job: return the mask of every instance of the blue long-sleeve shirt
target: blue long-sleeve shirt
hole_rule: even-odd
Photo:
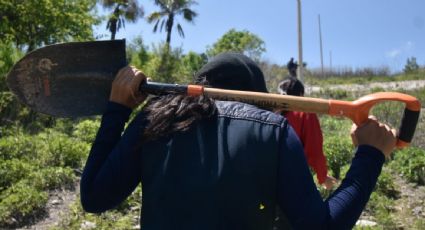
[[[323,201],[314,183],[305,159],[302,146],[295,133],[282,117],[263,111],[243,105],[226,104],[219,106],[223,112],[219,114],[219,122],[197,128],[187,135],[197,139],[192,142],[198,143],[196,148],[178,156],[173,155],[173,148],[183,150],[172,137],[162,144],[154,143],[155,152],[166,152],[162,155],[137,151],[145,122],[143,113],[139,114],[129,125],[123,135],[124,126],[129,117],[131,110],[121,105],[110,102],[101,122],[101,126],[87,161],[81,181],[81,199],[84,209],[90,212],[100,212],[113,208],[126,198],[141,181],[143,185],[142,225],[143,229],[170,229],[180,229],[178,223],[188,229],[204,224],[203,230],[210,224],[202,222],[214,220],[219,223],[209,225],[211,229],[222,229],[233,219],[217,220],[224,217],[210,210],[224,210],[218,203],[229,193],[238,189],[226,184],[228,191],[222,191],[217,185],[222,186],[222,175],[234,175],[226,162],[237,161],[239,155],[233,156],[233,152],[242,152],[250,158],[256,157],[249,152],[256,152],[261,155],[274,150],[278,153],[277,157],[276,176],[269,179],[273,182],[264,182],[264,187],[275,183],[276,201],[294,229],[350,229],[355,223],[367,202],[382,168],[384,156],[380,151],[370,146],[362,145],[357,148],[350,169],[339,187],[327,200]],[[237,176],[242,180],[228,183],[240,183],[244,190],[240,199],[252,199],[257,194],[265,193],[275,188],[261,190],[262,181],[244,181],[243,175],[254,176],[267,169],[250,169],[263,158],[252,158],[247,165],[232,165],[238,168]],[[255,139],[247,140],[239,139],[247,129],[253,129],[261,138],[260,142],[269,142],[268,146],[278,143],[266,149],[245,149],[245,146],[254,146]],[[175,199],[166,199],[176,193],[177,199],[195,201],[195,206],[187,205],[187,209]],[[217,127],[230,126],[232,128],[215,131],[224,138],[212,136],[208,131]],[[169,214],[162,202],[178,208]],[[193,161],[185,157],[195,153],[201,156],[199,160]],[[206,147],[201,143],[215,141],[219,147]],[[244,217],[236,217],[241,210],[232,210],[237,221],[243,221]],[[179,216],[178,220],[163,220],[164,216]],[[176,173],[182,173],[184,178],[190,177],[189,182],[181,180]],[[185,172],[186,169],[198,170],[199,175],[193,175],[192,171]],[[160,222],[181,221],[169,225]],[[219,163],[215,165],[208,165],[209,160]],[[231,196],[231,201],[238,199],[237,194]],[[245,114],[258,113],[258,117]],[[173,137],[184,139],[185,135]],[[150,143],[144,149],[151,149]],[[273,199],[264,203],[274,203]],[[193,206],[200,210],[190,210]],[[211,153],[220,153],[211,157]],[[155,183],[161,179],[164,183]],[[273,195],[263,194],[265,197]],[[260,201],[260,210],[263,205]]]

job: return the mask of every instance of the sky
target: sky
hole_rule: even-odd
[[[402,70],[408,58],[415,56],[419,65],[425,65],[425,0],[301,0],[302,20],[303,61],[307,63],[308,68],[321,68],[320,54],[319,25],[318,18],[320,14],[321,25],[324,67],[340,68],[389,67],[393,73]],[[291,57],[298,59],[297,8],[297,0],[197,0],[198,4],[191,8],[198,13],[193,24],[185,22],[181,17],[176,18],[182,26],[185,33],[185,38],[180,38],[176,30],[173,30],[171,46],[176,47],[181,47],[184,53],[191,51],[201,53],[211,46],[228,31],[233,28],[239,31],[246,30],[259,36],[265,43],[266,51],[261,58],[277,64],[285,65]],[[129,41],[141,35],[146,45],[150,45],[165,41],[166,33],[152,33],[153,25],[147,23],[145,19],[140,19],[136,24],[127,23],[116,35],[117,39],[125,38]],[[138,1],[144,8],[146,15],[158,10],[152,0]],[[105,23],[95,27],[95,33],[103,39],[108,39],[110,35],[105,28]],[[100,13],[107,14],[103,9]]]

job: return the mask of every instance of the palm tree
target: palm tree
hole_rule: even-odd
[[[138,6],[137,0],[101,0],[101,3],[104,8],[110,9],[114,9],[110,15],[107,24],[106,28],[111,32],[111,40],[114,40],[116,34],[120,28],[125,28],[125,21],[136,22],[138,18],[143,17],[144,13],[143,8]]]
[[[155,0],[155,4],[156,4],[160,7],[160,11],[154,12],[148,16],[147,21],[150,23],[155,23],[153,30],[155,32],[159,29],[161,32],[165,24],[166,34],[167,32],[166,43],[168,47],[171,40],[171,35],[173,27],[175,23],[175,16],[182,15],[184,20],[188,22],[193,22],[195,17],[197,16],[197,13],[190,9],[190,6],[197,4],[197,2],[193,0]],[[180,36],[184,38],[184,32],[181,25],[177,22],[176,26],[178,32]]]

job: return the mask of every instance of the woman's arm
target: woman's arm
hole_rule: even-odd
[[[81,200],[84,210],[91,212],[101,212],[114,207],[124,200],[134,189],[140,181],[140,155],[135,151],[135,147],[140,140],[140,133],[142,129],[142,115],[137,116],[129,126],[122,137],[121,136],[125,124],[128,119],[133,107],[137,105],[135,99],[145,100],[134,93],[137,88],[133,85],[139,85],[145,76],[137,76],[138,72],[130,67],[126,67],[119,72],[113,83],[110,101],[102,118],[102,122],[86,163],[81,180]]]
[[[286,215],[292,226],[296,229],[351,229],[357,220],[366,204],[379,176],[384,160],[384,154],[388,154],[395,147],[395,135],[385,127],[369,124],[358,129],[356,135],[360,137],[357,143],[360,144],[357,149],[350,168],[345,178],[339,188],[333,193],[329,199],[324,202],[315,186],[307,166],[302,147],[298,140],[294,136],[295,134],[291,127],[286,127],[285,134],[282,139],[282,146],[280,158],[278,189],[278,196],[279,204],[282,210]],[[363,138],[368,135],[369,141]]]

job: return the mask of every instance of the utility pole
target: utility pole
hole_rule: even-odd
[[[318,16],[319,29],[319,33],[320,47],[320,51],[321,65],[321,69],[322,77],[324,77],[324,69],[323,58],[323,54],[322,39],[321,26],[320,13]]]
[[[330,72],[332,72],[332,51],[330,51]]]
[[[301,0],[297,0],[298,16],[298,76],[299,80],[303,82],[303,65],[302,48],[302,30],[301,11]]]

